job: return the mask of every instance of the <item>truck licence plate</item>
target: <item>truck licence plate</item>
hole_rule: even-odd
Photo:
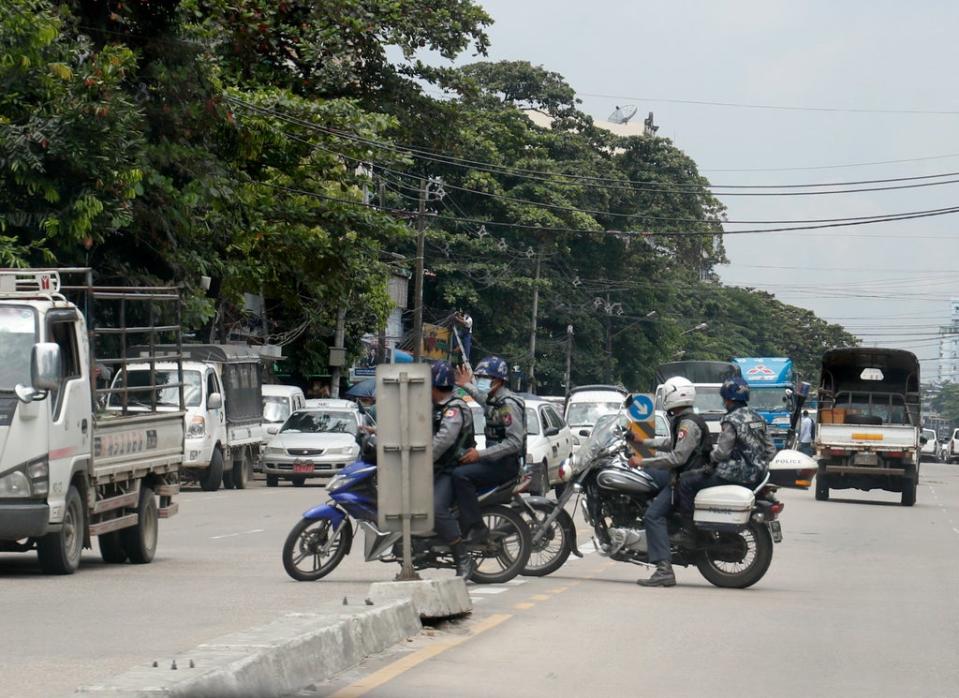
[[[778,521],[773,521],[768,523],[771,535],[772,535],[774,543],[781,543],[783,539],[781,527],[781,523]]]
[[[314,467],[313,463],[306,463],[301,462],[293,464],[293,473],[314,473]]]

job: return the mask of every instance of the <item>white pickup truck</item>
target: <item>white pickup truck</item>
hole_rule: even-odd
[[[879,489],[901,493],[901,502],[905,507],[914,505],[919,474],[921,438],[920,430],[919,362],[911,352],[896,349],[849,348],[831,350],[823,356],[818,408],[816,500],[827,500],[831,489],[852,488],[864,490]]]
[[[82,550],[96,535],[104,562],[149,563],[157,546],[158,520],[175,514],[178,506],[172,500],[179,490],[178,470],[183,457],[183,412],[111,412],[101,409],[109,390],[96,385],[111,368],[125,365],[121,351],[98,353],[101,348],[119,349],[131,337],[179,337],[179,294],[172,288],[94,288],[90,269],[0,270],[0,552],[37,552],[42,572],[68,575],[78,568]],[[98,327],[91,319],[94,312],[115,322]],[[61,286],[61,275],[80,278],[77,286]],[[76,293],[77,305],[66,299]]]

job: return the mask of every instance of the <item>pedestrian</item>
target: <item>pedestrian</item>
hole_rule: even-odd
[[[814,452],[813,448],[814,428],[814,421],[809,415],[808,410],[803,410],[802,417],[800,424],[799,445],[799,451],[809,456],[813,456]]]
[[[473,320],[469,313],[461,310],[454,315],[454,320],[460,328],[454,328],[461,341],[462,347],[463,363],[469,363],[470,359],[472,337],[473,325]]]

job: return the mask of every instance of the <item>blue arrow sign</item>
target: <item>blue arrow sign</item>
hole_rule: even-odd
[[[634,421],[641,422],[650,420],[654,414],[654,404],[653,400],[650,396],[642,394],[633,395],[632,403],[628,409],[628,416]]]

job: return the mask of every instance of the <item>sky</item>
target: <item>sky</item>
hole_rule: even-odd
[[[959,46],[953,35],[959,23],[959,3],[930,0],[908,3],[873,0],[735,1],[479,0],[492,17],[490,60],[527,60],[562,74],[579,94],[584,112],[604,121],[619,104],[639,107],[638,120],[652,110],[660,131],[697,162],[702,173],[717,185],[792,184],[859,181],[959,172],[959,95],[954,88]],[[933,378],[938,353],[937,326],[949,321],[951,297],[959,297],[959,214],[821,231],[724,236],[729,264],[717,269],[724,283],[766,289],[785,302],[811,309],[825,319],[843,324],[870,345],[911,349],[923,360],[924,379]],[[821,196],[721,197],[729,220],[784,220],[878,215],[959,205],[959,183],[925,188]],[[858,110],[956,111],[953,115],[762,109],[677,103],[670,99],[795,107]],[[726,225],[727,232],[762,225]],[[477,60],[465,55],[457,63]]]

